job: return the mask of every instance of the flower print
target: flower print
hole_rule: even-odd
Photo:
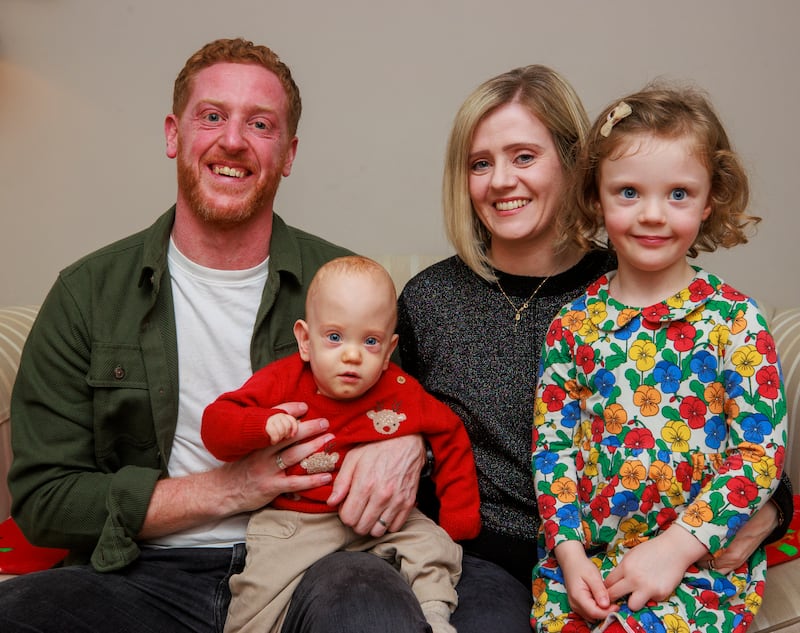
[[[614,331],[614,337],[619,340],[629,340],[634,334],[640,330],[641,326],[641,318],[638,311],[630,310],[631,312],[635,312],[635,316],[631,316],[630,320],[623,326]],[[627,309],[622,311],[624,312],[630,309]],[[619,321],[622,317],[620,315]]]
[[[631,360],[635,362],[637,369],[641,372],[649,371],[654,367],[655,363],[654,359],[657,351],[656,345],[651,341],[647,339],[637,339],[632,345],[629,351],[628,356]]]
[[[717,359],[707,351],[701,350],[694,355],[690,363],[690,369],[697,377],[701,382],[706,383],[713,381],[717,376]]]
[[[758,497],[758,488],[754,482],[743,476],[736,476],[729,479],[726,483],[729,492],[726,498],[731,505],[742,508],[746,507]]]
[[[738,446],[739,453],[743,459],[751,463],[754,463],[760,460],[766,453],[764,446],[759,443],[743,442]]]
[[[581,526],[581,522],[578,510],[571,502],[567,505],[563,505],[557,510],[556,515],[561,526],[569,528],[576,529]]]
[[[718,414],[722,413],[724,405],[725,397],[724,386],[718,382],[713,382],[706,387],[704,391],[704,398],[708,408],[711,413]]]
[[[552,550],[555,544],[555,536],[558,534],[559,528],[558,524],[555,521],[549,520],[545,522],[543,528],[544,528],[546,548]]]
[[[589,505],[591,512],[591,514],[596,523],[601,524],[610,514],[610,507],[609,500],[605,495],[600,495],[591,500]]]
[[[734,317],[731,326],[731,334],[738,334],[746,329],[749,324],[744,316],[744,310],[739,310]]]
[[[685,484],[676,477],[673,479],[669,488],[666,492],[666,495],[672,505],[677,506],[682,504],[684,500],[684,495],[690,484]]]
[[[591,438],[592,442],[597,443],[602,442],[603,432],[605,428],[605,422],[603,418],[599,416],[593,416],[591,420]]]
[[[629,430],[624,439],[624,445],[628,448],[635,450],[640,450],[653,448],[655,445],[655,440],[651,430],[646,428],[637,428]]]
[[[727,436],[727,427],[720,416],[713,416],[707,420],[704,426],[704,430],[706,437],[706,446],[715,450],[717,450],[721,447]]]
[[[764,436],[772,433],[773,427],[769,419],[763,413],[754,413],[745,417],[741,423],[744,439],[755,444],[761,444],[764,440]]]
[[[647,537],[642,536],[647,530],[647,524],[635,518],[629,518],[620,522],[619,528],[624,536],[624,545],[627,547],[633,547],[647,540]]]
[[[698,597],[698,601],[701,606],[708,609],[715,610],[719,609],[719,596],[716,592],[709,590],[703,590]]]
[[[653,462],[650,467],[649,474],[650,479],[654,481],[655,485],[659,491],[663,492],[669,489],[673,478],[673,470],[670,465],[662,461],[658,460]]]
[[[576,350],[574,355],[575,363],[587,374],[591,373],[595,367],[595,353],[593,348],[589,345],[580,345]]]
[[[718,324],[710,331],[708,338],[710,343],[718,349],[725,349],[730,343],[731,332],[729,326],[722,324]]]
[[[683,522],[695,528],[700,527],[703,523],[707,523],[713,519],[714,514],[712,509],[707,502],[700,500],[689,505],[682,517]]]
[[[640,460],[630,460],[623,463],[619,473],[621,482],[624,487],[630,490],[638,490],[641,483],[646,477],[646,470]]]
[[[724,406],[724,410],[725,416],[727,420],[734,420],[739,417],[740,409],[737,400],[729,399],[725,401]]]
[[[745,606],[751,613],[755,613],[761,608],[763,601],[763,597],[756,592],[751,592],[746,595],[745,601]]]
[[[600,368],[594,376],[594,385],[596,390],[604,397],[609,397],[616,383],[616,378],[613,373],[606,369]]]
[[[639,315],[639,311],[631,308],[623,308],[620,312],[617,317],[616,322],[617,327],[622,328],[624,327]]]
[[[688,289],[690,293],[690,300],[694,302],[700,301],[710,296],[714,292],[714,288],[709,283],[703,279],[696,279],[689,285]]]
[[[579,498],[582,503],[588,503],[592,497],[593,491],[593,487],[591,479],[586,476],[584,476],[579,479],[578,486]]]
[[[599,451],[595,448],[591,448],[589,452],[585,465],[584,469],[584,473],[589,476],[596,476],[598,473],[598,462],[600,455]]]
[[[580,404],[579,402],[571,401],[564,405],[560,412],[562,413],[561,424],[566,428],[574,428],[577,423],[580,422],[581,415]]]
[[[659,411],[659,405],[661,401],[661,393],[656,389],[648,385],[641,385],[635,391],[633,399],[635,405],[639,407],[642,415],[647,417],[656,415]]]
[[[572,333],[579,331],[582,327],[587,316],[585,311],[579,310],[571,310],[565,313],[561,320],[561,325]]]
[[[651,611],[645,611],[641,616],[639,623],[646,633],[667,633],[667,630],[656,614]]]
[[[669,420],[664,426],[661,431],[661,435],[662,439],[669,443],[672,451],[677,452],[684,452],[689,450],[689,440],[692,434],[690,428],[683,421],[673,420]],[[670,468],[670,477],[672,472]],[[657,463],[664,463],[662,462],[654,462]]]
[[[734,536],[738,531],[747,521],[750,516],[746,513],[738,513],[733,515],[728,519],[727,524],[728,530],[726,534],[726,538],[730,538]]]
[[[683,491],[689,491],[693,477],[693,466],[687,462],[680,462],[676,468],[676,481],[680,484]]]
[[[761,330],[757,335],[755,344],[758,351],[767,358],[768,363],[777,363],[777,352],[774,339],[770,333],[765,330]]]
[[[677,519],[677,514],[674,508],[666,507],[661,509],[658,513],[656,517],[656,523],[662,531],[667,528]]]
[[[695,323],[703,320],[704,316],[705,307],[704,305],[700,305],[684,316],[684,320],[690,323]]]
[[[559,477],[552,482],[550,492],[562,503],[571,504],[577,499],[577,486],[574,480],[567,477]]]
[[[603,413],[605,422],[606,428],[609,433],[616,434],[620,433],[624,424],[627,422],[628,417],[624,407],[616,403],[612,403],[606,407]]]
[[[564,384],[564,388],[570,398],[577,401],[581,401],[582,407],[585,402],[585,400],[591,396],[591,390],[587,387],[579,383],[575,380],[569,380]]]
[[[640,505],[640,510],[645,513],[651,512],[654,504],[660,501],[660,494],[656,484],[651,484],[646,486],[642,493]]]
[[[692,324],[681,321],[675,321],[667,329],[666,335],[668,340],[673,341],[675,350],[679,352],[684,352],[690,350],[694,344],[694,339],[697,333],[697,329]]]
[[[723,373],[723,381],[726,393],[730,399],[736,398],[744,393],[744,390],[741,385],[743,380],[741,374],[733,370],[725,370]]]
[[[552,474],[558,462],[558,454],[554,452],[543,450],[534,454],[533,460],[534,468],[537,472],[545,474]]]
[[[726,283],[722,283],[719,288],[720,292],[721,292],[723,297],[733,302],[738,302],[747,301],[748,297],[728,284]]]
[[[614,516],[624,517],[635,511],[638,507],[638,503],[636,495],[632,492],[628,491],[622,491],[613,495],[611,501],[612,505],[611,512]]]
[[[543,494],[537,497],[537,503],[540,516],[544,519],[548,519],[554,516],[556,509],[555,498],[551,495]]]
[[[593,301],[587,306],[587,310],[590,320],[593,324],[598,325],[604,321],[607,317],[607,310],[605,302],[601,301]]]
[[[642,310],[643,326],[649,329],[659,329],[662,318],[670,314],[669,307],[664,303],[658,303],[647,307]]]
[[[547,412],[547,406],[540,397],[536,397],[534,401],[534,405],[533,410],[534,415],[533,420],[534,430],[545,423],[545,415]]]
[[[558,411],[563,407],[563,403],[566,393],[562,388],[557,385],[550,384],[545,387],[542,392],[541,399],[546,404],[548,412]]]
[[[759,369],[756,375],[756,381],[759,385],[757,392],[764,398],[772,400],[776,399],[780,395],[781,380],[775,365],[767,365]]]
[[[532,610],[535,617],[539,618],[544,615],[546,606],[548,599],[548,594],[546,590],[546,584],[543,578],[535,578],[532,585],[533,593],[532,591],[533,601]]]
[[[562,320],[556,319],[551,323],[546,336],[546,340],[548,347],[553,347],[555,343],[562,340],[564,329]]]
[[[688,289],[684,289],[666,299],[666,302],[668,306],[674,309],[678,309],[682,308],[684,304],[690,297],[690,293]]]
[[[707,406],[702,400],[695,396],[687,396],[681,403],[679,409],[682,418],[686,420],[689,426],[693,429],[700,428],[704,426],[707,410]]]
[[[690,633],[690,628],[688,623],[683,618],[676,614],[665,614],[663,623],[666,633]]]
[[[734,364],[736,371],[744,377],[751,377],[755,372],[755,368],[762,363],[763,357],[754,345],[745,345],[736,349],[731,356],[731,362]]]
[[[656,364],[653,374],[654,379],[660,384],[661,391],[665,393],[676,393],[680,385],[681,375],[681,371],[679,367],[673,363],[663,360]]]
[[[755,481],[762,488],[769,488],[776,479],[778,477],[779,471],[774,459],[764,456],[752,466],[756,474]]]

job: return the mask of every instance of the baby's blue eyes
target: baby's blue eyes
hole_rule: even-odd
[[[671,199],[677,201],[681,201],[685,200],[688,194],[686,190],[682,188],[677,188],[672,190],[671,195]]]
[[[626,187],[621,190],[621,194],[623,198],[628,199],[633,199],[637,197],[637,191],[632,187]]]
[[[332,342],[340,342],[341,340],[341,335],[337,333],[332,333],[328,334],[328,340]]]
[[[365,344],[368,346],[374,346],[378,344],[378,342],[377,338],[373,337],[367,337],[365,340]]]

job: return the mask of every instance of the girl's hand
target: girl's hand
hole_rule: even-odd
[[[593,621],[604,619],[608,614],[615,612],[619,609],[618,605],[612,603],[598,568],[587,556],[582,544],[576,540],[560,543],[555,549],[555,553],[561,567],[570,607],[576,613],[586,620]]]
[[[689,566],[708,550],[691,533],[674,523],[670,528],[655,537],[636,546],[626,553],[616,568],[611,571],[604,581],[613,602],[627,595],[628,607],[633,611],[641,610],[650,600],[662,601],[671,595],[683,578]]]

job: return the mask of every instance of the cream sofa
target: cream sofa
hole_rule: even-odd
[[[0,307],[0,521],[9,514],[10,500],[5,478],[11,458],[9,400],[23,344],[37,312],[37,306]],[[800,434],[797,428],[800,423],[800,307],[780,309],[762,306],[769,321],[782,360],[789,414],[789,435],[787,449],[786,469],[795,485],[800,485]],[[800,633],[800,605],[797,598],[800,581],[800,559],[770,569],[766,598],[753,629],[762,632]],[[392,274],[399,290],[408,278],[440,257],[435,256],[391,256],[377,257]]]

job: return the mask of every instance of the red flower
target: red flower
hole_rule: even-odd
[[[781,384],[777,369],[772,365],[767,365],[758,370],[756,374],[756,380],[759,385],[757,392],[763,397],[769,399],[776,399],[779,394]]]
[[[724,282],[720,287],[720,291],[725,298],[734,301],[747,301],[747,296],[743,294],[739,291]]]
[[[556,385],[547,385],[543,391],[541,396],[542,400],[547,406],[548,412],[558,411],[563,408],[563,401],[567,393],[560,387]]]
[[[726,485],[730,492],[727,496],[727,500],[734,506],[742,508],[746,507],[758,496],[758,488],[755,483],[743,476],[739,476],[729,479]]]
[[[553,521],[546,521],[544,524],[545,540],[546,548],[552,550],[555,544],[555,537],[558,532],[558,524]]]
[[[688,425],[693,429],[702,428],[706,422],[705,418],[707,411],[707,407],[705,403],[696,396],[688,396],[681,402],[680,409],[680,415],[686,420]]]
[[[693,465],[687,462],[682,462],[676,467],[675,472],[676,480],[680,482],[684,491],[690,490],[693,476]]]
[[[575,363],[582,368],[587,374],[592,372],[595,368],[594,349],[589,345],[580,345],[575,352]]]
[[[756,338],[756,347],[759,352],[767,358],[768,362],[773,363],[777,363],[777,353],[774,339],[770,333],[762,329],[758,334]]]
[[[605,427],[605,423],[604,419],[599,416],[594,416],[591,422],[592,440],[598,443],[601,441],[603,432]]]
[[[546,494],[542,494],[537,498],[537,502],[541,518],[547,519],[553,516],[556,510],[555,505],[555,497]]]
[[[660,322],[661,318],[669,313],[669,307],[663,303],[658,303],[642,309],[642,326],[651,329],[658,329],[660,326]]]
[[[690,300],[695,302],[703,299],[709,296],[714,292],[714,288],[704,280],[700,279],[696,279],[689,285],[690,295]]]
[[[703,590],[700,594],[698,598],[699,603],[705,608],[713,610],[717,610],[719,607],[719,596],[716,592],[708,590]]]
[[[641,512],[648,512],[652,509],[653,505],[660,500],[660,494],[656,484],[648,485],[643,492],[640,507]]]
[[[601,523],[606,518],[610,516],[610,505],[608,497],[601,494],[601,495],[594,498],[590,503],[590,507],[592,516],[597,523]]]
[[[657,515],[656,520],[659,527],[663,530],[667,528],[676,520],[677,516],[676,511],[672,508],[667,507],[660,510]]]
[[[589,501],[592,497],[593,487],[591,479],[588,477],[584,476],[579,480],[578,485],[579,489],[578,492],[580,500],[584,503]]]
[[[546,337],[547,345],[552,347],[556,341],[560,341],[562,338],[564,329],[561,324],[561,319],[557,319],[551,323],[551,324]]]
[[[590,629],[588,624],[585,620],[581,619],[569,619],[564,625],[561,629],[561,633],[589,633]]]
[[[674,342],[674,347],[677,351],[682,352],[690,350],[693,346],[696,329],[693,325],[687,322],[679,321],[673,323],[668,327],[666,336],[670,340]]]
[[[652,432],[648,429],[633,429],[627,433],[624,439],[624,444],[627,448],[640,449],[645,449],[654,448],[655,442]]]

